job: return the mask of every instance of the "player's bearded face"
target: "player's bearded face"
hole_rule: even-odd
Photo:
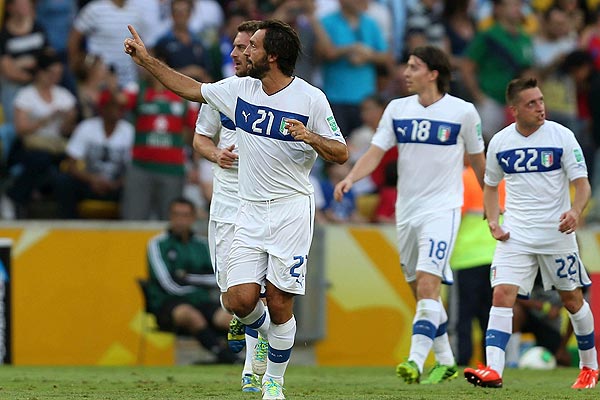
[[[258,79],[262,79],[266,74],[269,70],[269,65],[268,60],[265,54],[261,59],[254,61],[249,61],[249,76]]]

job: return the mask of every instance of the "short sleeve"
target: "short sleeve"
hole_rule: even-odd
[[[571,181],[580,178],[589,176],[584,156],[581,148],[574,135],[570,130],[567,134],[564,135],[564,146],[563,144],[564,151],[562,159],[562,166],[565,170],[568,178]]]
[[[468,154],[475,154],[483,152],[485,148],[482,134],[481,123],[481,119],[477,111],[473,105],[468,102],[468,110],[465,115],[465,120],[462,125],[461,134],[463,136],[465,143],[465,148]]]
[[[88,122],[92,120],[87,120],[79,124],[75,129],[67,144],[66,151],[67,155],[72,158],[78,160],[84,159],[86,150],[85,136],[86,136],[85,132],[91,130]]]
[[[219,112],[213,108],[208,104],[203,104],[200,109],[196,123],[195,130],[196,134],[197,134],[213,138],[217,135],[221,128],[221,122]]]
[[[497,156],[497,142],[495,139],[498,137],[494,137],[490,142],[487,153],[486,158],[486,164],[484,180],[485,184],[489,186],[495,187],[499,185],[502,180],[504,176],[504,172],[501,167],[498,161]]]
[[[315,100],[312,104],[311,117],[308,122],[307,128],[311,131],[316,133],[328,139],[333,139],[343,143],[346,143],[342,133],[336,121],[329,103],[325,95],[320,91],[318,96],[315,96]]]
[[[396,145],[397,145],[397,140],[394,132],[392,114],[393,100],[385,109],[376,131],[370,143],[380,148],[385,151],[387,151]]]
[[[221,112],[233,121],[235,121],[235,111],[237,95],[241,90],[241,85],[248,81],[249,78],[227,78],[215,83],[206,83],[201,85],[201,93],[206,102],[216,110]]]

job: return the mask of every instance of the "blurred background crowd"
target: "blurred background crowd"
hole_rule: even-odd
[[[474,103],[480,113],[485,141],[511,121],[504,102],[504,89],[510,80],[525,73],[539,77],[549,118],[568,126],[576,135],[586,156],[595,199],[600,197],[600,157],[595,157],[600,141],[600,11],[598,0],[152,0],[5,0],[0,35],[1,122],[0,127],[0,214],[3,219],[59,218],[167,219],[169,201],[182,195],[194,200],[202,217],[211,200],[212,165],[196,156],[190,147],[199,105],[183,101],[137,67],[123,51],[123,39],[128,36],[127,25],[133,24],[156,56],[175,69],[206,83],[232,76],[231,45],[238,24],[247,19],[278,18],[297,29],[304,49],[294,74],[323,89],[330,101],[337,121],[348,142],[352,159],[345,165],[316,164],[312,177],[319,209],[318,221],[394,223],[397,150],[390,150],[376,172],[356,184],[341,203],[333,201],[333,189],[367,148],[388,100],[407,95],[402,75],[409,50],[419,45],[435,44],[451,55],[453,70],[451,93]],[[587,219],[600,220],[594,200]]]

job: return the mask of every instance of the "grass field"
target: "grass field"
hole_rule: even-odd
[[[84,399],[89,400],[123,400],[176,399],[180,400],[215,399],[222,400],[260,399],[259,393],[241,393],[239,385],[241,367],[223,366],[131,367],[20,367],[2,366],[0,370],[0,400]],[[406,385],[394,375],[394,367],[317,367],[291,366],[286,376],[286,395],[289,400],[300,399],[415,399],[419,400],[438,399],[512,399],[516,400],[585,399],[598,398],[600,388],[584,391],[577,391],[569,388],[579,372],[575,369],[563,368],[547,372],[508,370],[505,375],[505,387],[501,389],[485,389],[472,387],[461,377],[448,383],[432,386]]]

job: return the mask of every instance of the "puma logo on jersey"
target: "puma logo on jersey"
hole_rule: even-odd
[[[242,114],[245,119],[245,122],[248,122],[248,119],[251,114],[246,112],[247,111],[242,111]]]
[[[404,137],[406,133],[406,128],[400,127],[395,128],[397,129],[398,133],[402,134]]]
[[[508,158],[501,158],[501,160],[506,166],[507,167],[509,166],[509,162]]]

